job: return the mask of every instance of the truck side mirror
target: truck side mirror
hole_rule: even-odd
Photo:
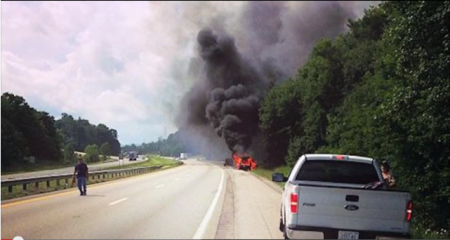
[[[274,173],[272,176],[272,181],[277,182],[285,182],[287,181],[287,177],[286,177],[281,173]]]

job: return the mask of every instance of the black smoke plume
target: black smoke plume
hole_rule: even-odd
[[[296,71],[307,61],[310,52],[317,40],[326,37],[333,37],[345,31],[348,19],[355,18],[357,12],[361,13],[369,4],[361,6],[351,2],[249,2],[241,14],[238,26],[218,26],[218,21],[211,21],[210,27],[200,30],[197,36],[198,56],[192,60],[190,67],[191,77],[195,79],[192,87],[184,97],[178,120],[179,128],[190,129],[190,135],[201,147],[202,152],[211,152],[215,148],[223,152],[223,148],[212,135],[222,138],[230,151],[248,151],[255,153],[264,149],[262,135],[258,128],[259,122],[258,113],[261,102],[270,86],[280,82],[295,75]],[[255,138],[259,145],[255,145]]]
[[[265,78],[258,73],[237,51],[233,38],[225,34],[219,36],[209,29],[204,29],[198,33],[197,39],[199,46],[199,52],[201,57],[205,64],[203,77],[206,82],[205,96],[207,104],[204,110],[204,115],[219,137],[224,139],[230,151],[246,151],[251,143],[252,138],[258,130],[258,111],[260,103],[266,89]]]

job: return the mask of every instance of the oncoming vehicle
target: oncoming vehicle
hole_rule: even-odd
[[[229,158],[226,158],[224,162],[224,166],[233,166],[233,159]]]
[[[307,234],[307,238],[363,239],[386,238],[410,238],[410,226],[412,215],[412,197],[409,191],[391,190],[387,188],[378,165],[374,159],[365,157],[328,154],[307,154],[300,157],[288,177],[280,173],[273,174],[272,180],[276,182],[286,182],[282,197],[280,215],[280,228],[286,239],[293,238],[303,238]]]
[[[129,155],[128,158],[129,156],[129,161],[136,161],[138,157],[138,154],[136,152],[132,151],[128,153],[130,154]]]

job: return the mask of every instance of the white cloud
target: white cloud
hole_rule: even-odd
[[[221,27],[236,37],[237,46],[244,49],[256,44],[242,26],[242,14],[247,2],[69,2],[55,2],[2,2],[1,6],[2,62],[1,66],[2,92],[10,92],[23,96],[31,106],[48,106],[41,111],[57,110],[86,119],[95,124],[102,123],[118,131],[120,141],[125,144],[152,141],[163,135],[165,127],[167,134],[176,131],[173,121],[179,101],[192,83],[187,72],[189,61],[196,53],[196,40],[198,31],[205,26]],[[293,10],[297,3],[290,3]]]
[[[94,124],[103,123],[119,132],[121,142],[126,143],[149,141],[154,140],[163,135],[165,126],[168,133],[176,130],[172,123],[172,115],[167,113],[164,106],[169,101],[177,101],[170,98],[167,86],[177,87],[176,80],[171,79],[171,62],[185,45],[178,45],[177,30],[183,28],[171,22],[160,21],[176,14],[171,4],[140,2],[6,2],[2,4],[2,92],[11,92],[22,96],[26,99],[39,99],[41,105],[87,119]],[[28,102],[33,107],[33,102]]]

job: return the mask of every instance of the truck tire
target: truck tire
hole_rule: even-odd
[[[286,231],[286,226],[284,227],[285,229],[283,233],[284,240],[285,239],[289,239],[289,237],[288,237],[286,232],[287,230]]]
[[[284,232],[284,225],[282,221],[282,219],[280,219],[279,226],[280,233],[281,232],[285,233]]]
[[[287,234],[287,227],[285,224],[283,227],[284,232],[283,230],[283,235],[284,239],[289,239],[288,235]]]
[[[283,221],[282,206],[280,209],[280,215],[279,224],[279,228],[280,232],[284,233],[284,225]]]

